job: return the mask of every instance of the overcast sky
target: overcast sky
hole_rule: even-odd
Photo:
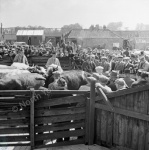
[[[122,21],[124,26],[125,27],[129,27],[129,29],[135,29],[136,24],[139,23],[149,24],[149,0],[0,0],[0,22],[2,22],[4,27],[27,26],[29,25],[36,26],[34,25],[41,26],[52,28],[59,28],[65,25],[76,23],[82,24],[83,28],[88,28],[92,24],[106,25],[110,22],[115,22]]]

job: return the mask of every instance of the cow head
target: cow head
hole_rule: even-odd
[[[67,83],[65,79],[61,77],[57,80],[57,84],[59,88],[60,87],[66,89],[67,89]]]
[[[47,74],[50,78],[51,76],[52,78],[53,72],[58,71],[58,66],[49,66],[47,70]]]

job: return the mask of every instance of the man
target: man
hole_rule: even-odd
[[[66,49],[68,53],[68,55],[72,53],[73,53],[73,46],[72,48],[71,44],[69,40],[67,47],[66,45]]]
[[[133,66],[130,62],[130,58],[128,57],[124,57],[124,59],[123,59],[125,64],[124,65],[124,72],[126,69],[130,69],[129,70],[133,68]]]
[[[102,89],[105,94],[111,93],[112,92],[111,88],[107,86],[107,84],[109,80],[109,78],[103,75],[100,75],[96,73],[93,73],[93,77],[97,80],[96,86],[95,84],[96,88],[97,88],[97,87]]]
[[[82,70],[90,73],[95,72],[95,68],[96,66],[94,62],[92,60],[91,62],[91,58],[92,58],[90,54],[89,56],[88,54],[87,59],[84,63],[83,61],[82,68]]]
[[[101,66],[97,66],[95,69],[98,74],[101,75],[103,74],[103,69],[105,69]]]
[[[110,63],[107,61],[107,57],[103,56],[102,58],[101,56],[101,63],[100,61],[99,66],[102,66],[104,68],[103,73],[107,73],[107,75],[110,71]]]
[[[149,62],[146,61],[145,56],[141,56],[140,59],[140,61],[138,69],[142,71],[147,71],[148,73],[149,69]]]
[[[124,80],[129,88],[130,86],[131,88],[132,83],[136,81],[130,77],[130,70],[128,69],[127,68],[124,72],[125,75]]]
[[[128,88],[125,82],[122,78],[120,78],[116,80],[115,82],[116,88],[117,86],[117,91],[127,89]]]
[[[139,62],[137,58],[134,54],[131,54],[131,61],[130,62],[133,66],[132,73],[135,74],[137,73]]]
[[[24,49],[22,48],[18,48],[18,53],[15,57],[13,61],[14,62],[25,63],[23,64],[29,65],[28,62],[28,61],[25,55],[24,54]]]
[[[123,52],[123,55],[127,57],[131,56],[130,55],[128,47],[127,46],[126,51]]]
[[[119,74],[118,71],[112,70],[112,72],[110,74],[110,81],[106,84],[113,90],[111,91],[116,91],[117,89],[115,84],[115,80],[119,78]]]
[[[52,52],[52,57],[48,59],[47,63],[46,64],[47,69],[49,65],[50,66],[52,64],[54,64],[61,67],[60,63],[58,58],[56,58],[56,52]]]
[[[123,56],[119,55],[121,56],[118,56],[118,59],[115,65],[114,71],[115,70],[119,71],[119,73],[123,73],[124,67]]]
[[[148,81],[146,79],[148,76],[148,74],[144,72],[143,72],[140,70],[139,70],[136,75],[137,79],[137,81],[133,82],[131,86],[132,88],[137,87],[143,86],[148,84]]]

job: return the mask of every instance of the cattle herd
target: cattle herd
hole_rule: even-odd
[[[36,66],[34,66],[30,67],[22,63],[14,63],[10,66],[2,65],[0,65],[0,90],[27,90],[32,87],[33,88],[36,90],[44,90],[48,89],[52,90],[55,89],[57,90],[62,89],[73,90],[77,90],[79,89],[81,85],[83,85],[87,84],[87,76],[91,75],[90,74],[86,72],[80,70],[80,71],[75,70],[71,71],[63,71],[63,69],[59,66],[53,64],[48,67],[47,70],[42,67]]]

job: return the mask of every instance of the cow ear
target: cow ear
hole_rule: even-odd
[[[46,78],[42,77],[37,77],[34,79],[39,80],[46,80]]]

